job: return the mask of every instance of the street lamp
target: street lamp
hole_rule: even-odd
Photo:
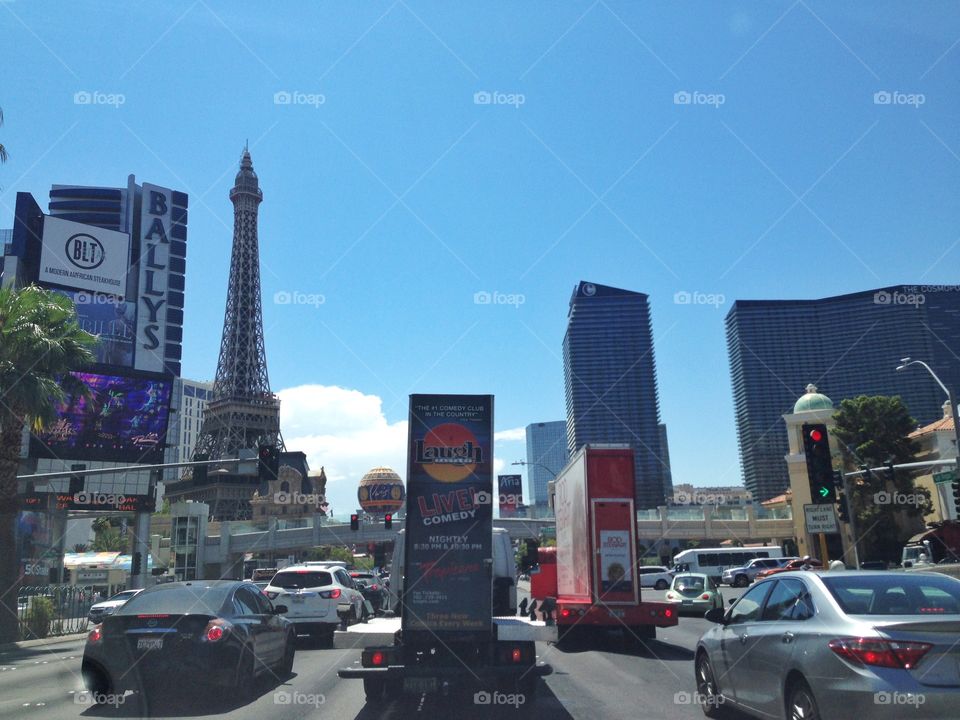
[[[552,470],[547,466],[541,463],[533,462],[520,461],[516,461],[511,463],[511,465],[516,466],[526,466],[530,465],[540,467],[544,469],[550,473],[556,479],[557,473]]]
[[[897,366],[895,371],[900,371],[911,365],[917,364],[923,366],[940,386],[947,395],[951,410],[951,415],[954,431],[956,450],[957,478],[960,479],[960,423],[957,418],[957,404],[952,390],[947,388],[930,367],[927,363],[917,360],[913,360],[909,357],[901,358],[901,365]]]

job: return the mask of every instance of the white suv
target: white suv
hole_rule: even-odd
[[[288,609],[285,617],[293,623],[298,634],[306,634],[327,644],[332,645],[334,632],[339,625],[338,605],[351,605],[353,610],[349,621],[355,622],[364,619],[367,613],[362,595],[344,568],[312,564],[289,566],[278,571],[264,590],[267,596],[276,604],[286,605]]]
[[[667,567],[661,566],[639,566],[638,573],[641,587],[652,587],[658,590],[664,590],[668,588],[672,581],[673,575]]]

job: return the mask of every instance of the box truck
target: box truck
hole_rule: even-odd
[[[537,660],[535,641],[556,640],[556,627],[524,618],[497,616],[497,612],[510,611],[514,569],[497,568],[504,563],[504,533],[493,533],[493,396],[412,395],[410,401],[406,514],[401,567],[392,571],[391,586],[399,590],[400,622],[391,645],[367,647],[362,651],[360,666],[339,669],[339,678],[362,679],[368,703],[405,694],[446,693],[460,689],[507,693],[527,704],[535,698],[539,678],[552,673],[552,667]]]

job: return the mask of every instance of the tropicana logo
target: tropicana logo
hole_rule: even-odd
[[[470,476],[475,471],[477,463],[482,463],[484,453],[473,433],[462,425],[454,423],[444,423],[430,430],[423,439],[415,441],[415,462],[423,466],[424,470],[433,478],[443,483],[456,483]]]

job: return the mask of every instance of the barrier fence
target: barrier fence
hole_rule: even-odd
[[[24,586],[19,589],[17,611],[21,639],[29,640],[84,632],[89,627],[88,612],[93,604],[107,599],[123,588],[119,586],[106,588],[89,586],[63,585],[47,585],[43,586]]]

